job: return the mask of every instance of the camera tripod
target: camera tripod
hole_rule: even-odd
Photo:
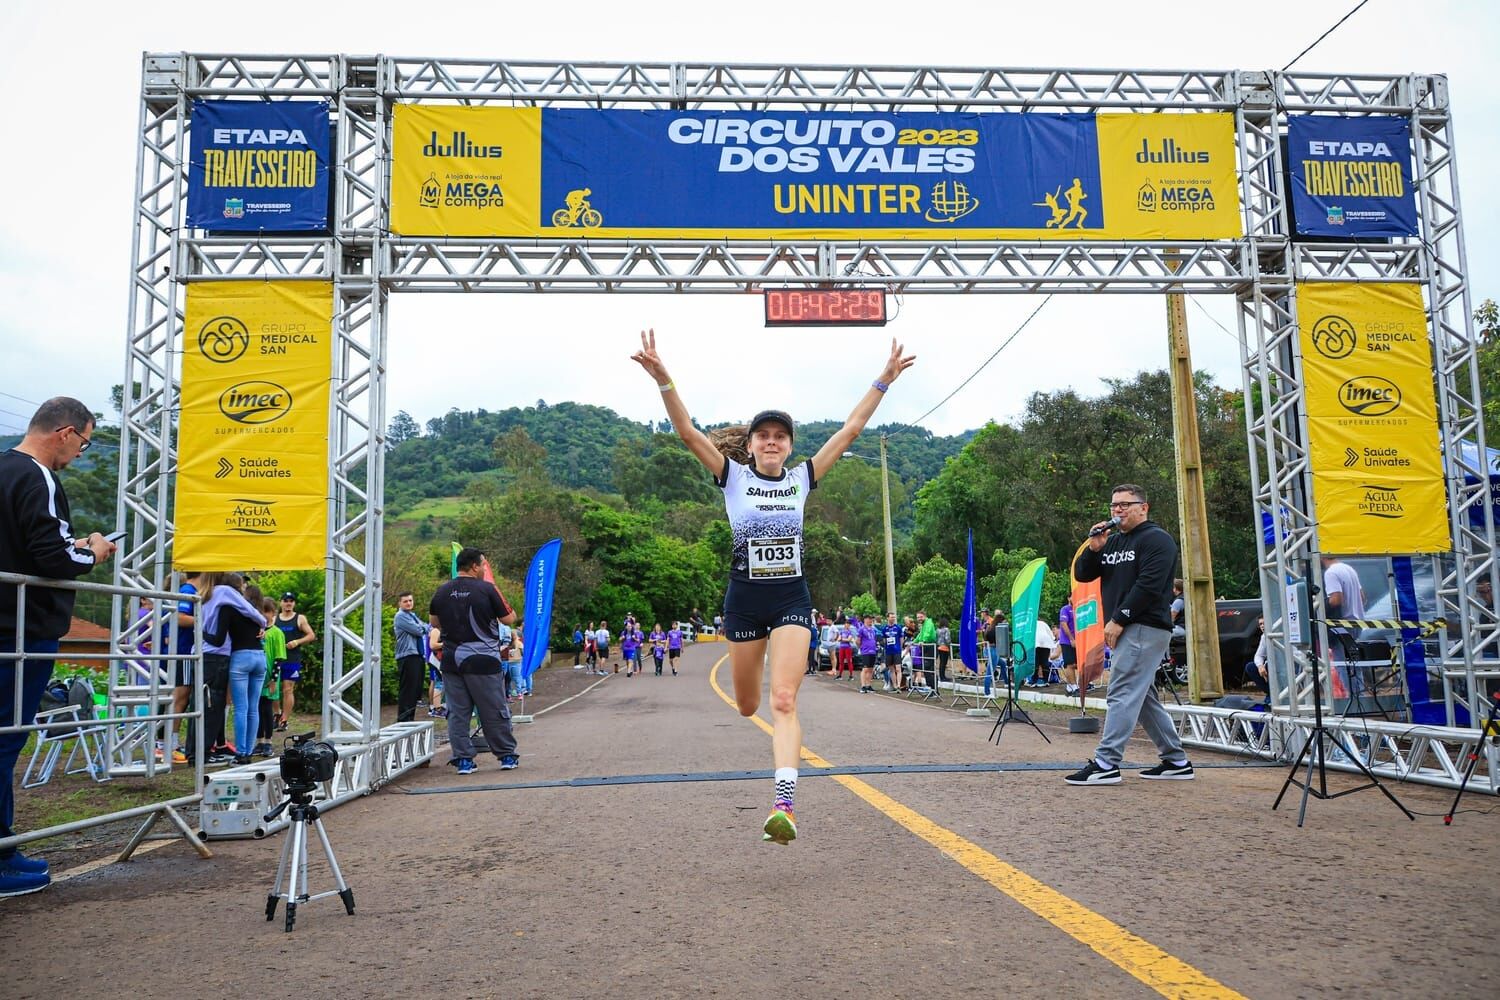
[[[266,920],[273,920],[279,899],[286,899],[285,932],[293,931],[298,905],[337,894],[341,898],[349,915],[354,915],[354,900],[352,891],[345,881],[316,806],[312,802],[313,787],[292,785],[288,789],[288,798],[265,816],[267,823],[289,809],[291,822],[283,848],[273,890],[267,897]],[[317,833],[334,879],[337,889],[314,894],[308,894],[307,857],[307,830],[309,823]]]
[[[1339,732],[1325,726],[1321,701],[1322,691],[1320,664],[1315,659],[1308,664],[1313,681],[1314,723],[1272,806],[1273,811],[1278,808],[1289,787],[1295,784],[1302,788],[1302,793],[1297,826],[1303,826],[1309,795],[1325,801],[1375,787],[1410,820],[1415,821],[1415,817],[1378,779],[1361,758],[1345,741]],[[1335,792],[1328,792],[1325,743],[1329,743],[1354,764],[1367,780],[1362,784]],[[1306,762],[1306,777],[1299,779],[1298,773],[1305,757]],[[1317,775],[1317,788],[1312,787],[1314,771]]]
[[[1017,697],[1019,685],[1017,664],[1025,657],[1026,649],[1019,641],[1014,644],[1014,654],[1009,671],[1005,702],[1001,707],[989,738],[998,745],[1006,723],[1018,718],[1029,725],[1041,735],[1046,743],[1050,744],[1050,739],[1021,706]]]
[[[1490,712],[1482,727],[1473,747],[1468,755],[1463,777],[1453,801],[1443,819],[1444,825],[1451,825],[1459,803],[1476,769],[1482,746],[1486,739],[1492,739],[1500,746],[1500,691],[1492,691]]]

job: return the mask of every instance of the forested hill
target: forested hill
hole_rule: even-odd
[[[655,425],[628,420],[605,407],[569,402],[550,405],[540,400],[535,406],[494,412],[454,410],[426,422],[425,429],[403,411],[391,421],[386,472],[386,498],[389,509],[398,513],[425,497],[459,496],[477,479],[501,480],[503,460],[496,452],[497,442],[520,427],[545,453],[544,468],[558,486],[574,488],[591,487],[602,492],[616,492],[614,454],[622,442],[640,442],[644,449],[653,432],[671,432],[666,419]],[[938,474],[947,458],[958,453],[975,432],[949,437],[938,437],[917,426],[890,424],[867,429],[852,449],[856,454],[878,461],[880,434],[887,433],[890,469],[911,491]],[[818,420],[797,428],[796,452],[810,457],[843,422],[838,420]]]

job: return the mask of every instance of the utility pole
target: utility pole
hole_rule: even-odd
[[[1180,292],[1168,292],[1167,301],[1173,429],[1184,588],[1190,702],[1197,703],[1218,698],[1223,693],[1211,553],[1205,502],[1195,394],[1185,309],[1185,296]]]
[[[887,613],[896,613],[897,609],[893,552],[893,545],[886,443],[886,436],[883,432],[880,437],[880,457],[882,486],[887,602],[886,602]]]

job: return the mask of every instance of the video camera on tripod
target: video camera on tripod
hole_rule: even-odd
[[[330,743],[313,739],[315,732],[309,732],[287,740],[280,761],[280,771],[288,797],[265,817],[268,823],[290,808],[291,821],[272,891],[268,894],[265,911],[267,921],[274,919],[278,902],[286,899],[285,932],[293,931],[298,905],[333,895],[340,896],[349,915],[354,913],[353,894],[343,877],[312,796],[318,785],[334,779],[339,757],[336,748]],[[318,836],[337,889],[314,894],[308,890],[307,863],[307,838],[309,825]]]
[[[303,791],[310,792],[319,784],[333,779],[339,758],[337,750],[331,743],[312,739],[317,733],[310,731],[286,741],[279,764],[281,777],[288,787],[289,792]]]

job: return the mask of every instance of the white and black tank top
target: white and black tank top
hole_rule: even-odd
[[[783,471],[778,478],[767,478],[752,467],[725,459],[725,469],[715,483],[724,491],[725,506],[733,537],[730,571],[731,579],[755,583],[774,583],[802,578],[803,514],[807,497],[816,484],[811,459]]]

